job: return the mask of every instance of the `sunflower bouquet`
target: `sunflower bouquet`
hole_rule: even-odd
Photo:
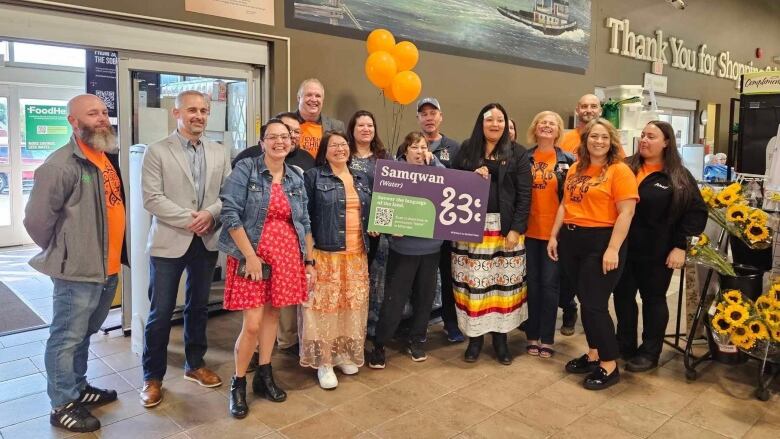
[[[708,208],[709,218],[716,222],[731,235],[740,239],[749,247],[753,249],[764,249],[770,246],[772,242],[772,236],[771,231],[767,224],[768,214],[760,209],[749,206],[743,194],[743,189],[740,183],[734,183],[719,191],[715,191],[712,187],[706,186],[701,189],[701,194]]]
[[[757,298],[755,302],[746,297],[738,290],[726,290],[721,292],[711,323],[712,330],[742,350],[767,352],[774,356],[780,353],[780,281],[773,284],[767,292]]]
[[[694,262],[713,269],[722,275],[736,276],[733,266],[716,248],[711,245],[709,237],[705,234],[702,234],[697,237],[692,237],[687,254],[687,259]]]

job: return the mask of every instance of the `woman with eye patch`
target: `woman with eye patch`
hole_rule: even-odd
[[[581,317],[589,348],[588,353],[566,363],[568,373],[587,374],[583,384],[588,390],[601,390],[616,384],[620,379],[616,361],[619,352],[614,325],[608,309],[609,298],[622,273],[626,258],[626,238],[638,198],[637,184],[633,172],[622,160],[622,148],[617,130],[606,119],[598,118],[588,123],[585,127],[577,153],[579,160],[569,170],[565,181],[563,198],[555,219],[547,247],[549,258],[559,262],[568,283],[575,291],[581,304]]]
[[[367,253],[369,246],[367,229],[371,197],[371,190],[367,173],[350,168],[350,147],[345,133],[330,130],[323,135],[315,160],[315,166],[304,174],[314,245],[312,265],[316,263],[318,278],[315,288],[310,294],[309,300],[302,305],[299,331],[300,343],[300,365],[317,369],[318,382],[323,389],[333,389],[339,385],[334,366],[347,375],[357,374],[364,361],[364,346],[366,331],[369,291]]]
[[[223,225],[218,248],[227,254],[227,263],[223,307],[228,310],[242,310],[244,323],[235,345],[235,374],[232,379],[230,391],[230,414],[237,418],[245,418],[249,410],[246,398],[246,371],[256,346],[259,346],[260,359],[252,383],[253,392],[275,402],[283,402],[287,394],[275,384],[271,371],[271,356],[276,338],[280,307],[299,304],[307,298],[307,274],[313,283],[317,275],[313,266],[305,266],[304,261],[312,259],[313,245],[303,175],[299,170],[284,163],[291,148],[290,131],[280,119],[271,119],[260,129],[264,152],[259,156],[239,161],[225,182],[220,195],[222,202],[221,220]]]

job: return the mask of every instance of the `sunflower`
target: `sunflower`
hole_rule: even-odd
[[[752,221],[746,226],[744,234],[751,243],[761,242],[769,238],[769,233],[767,227],[764,225]]]
[[[702,246],[704,246],[708,244],[710,240],[709,241],[709,237],[705,234],[703,233],[699,235],[695,245]]]
[[[730,192],[723,190],[716,195],[716,200],[719,205],[727,207],[733,204],[739,199],[739,195],[735,193]]]
[[[766,295],[772,296],[774,300],[780,302],[780,283],[776,283],[770,287]]]
[[[740,204],[732,204],[726,211],[726,219],[731,222],[736,223],[744,222],[748,219],[749,211],[747,206]]]
[[[696,256],[698,253],[698,249],[696,247],[692,247],[689,251],[689,254],[692,256]]]
[[[776,328],[770,328],[769,333],[772,338],[776,341],[780,342],[780,327]]]
[[[770,295],[764,294],[757,299],[754,304],[757,310],[760,312],[768,311],[775,306],[775,301]]]
[[[728,304],[740,304],[743,302],[743,298],[741,292],[733,289],[725,291],[722,295],[723,300]]]
[[[747,323],[748,332],[754,337],[758,340],[765,340],[769,337],[769,333],[767,327],[762,321],[758,320],[753,320]]]
[[[774,328],[775,327],[780,327],[780,310],[776,309],[771,309],[763,312],[762,311],[762,315],[767,324]]]
[[[706,186],[702,188],[700,192],[702,197],[704,201],[707,205],[711,205],[713,200],[714,200],[715,195],[714,191],[711,187],[707,186]]]
[[[735,329],[730,338],[731,343],[740,348],[746,350],[752,348],[755,344],[756,338],[748,331],[742,327],[737,327],[742,330],[742,334],[738,334],[736,328]]]
[[[732,327],[725,317],[725,316],[722,312],[718,312],[713,318],[711,322],[712,324],[712,328],[717,332],[724,335],[730,332]]]
[[[767,213],[760,209],[752,209],[748,215],[749,221],[765,225],[768,219]]]
[[[722,192],[728,192],[733,194],[738,195],[741,193],[742,189],[741,183],[735,182],[723,189]]]
[[[716,311],[720,313],[722,313],[724,312],[726,307],[726,303],[724,302],[719,302],[716,306]]]
[[[725,308],[724,314],[724,318],[733,326],[738,326],[743,324],[747,319],[749,315],[748,309],[744,305],[740,304],[736,304],[732,303]],[[780,318],[780,312],[778,316]]]

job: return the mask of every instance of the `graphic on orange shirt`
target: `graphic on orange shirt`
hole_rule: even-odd
[[[79,141],[78,143],[82,151],[89,161],[95,165],[101,172],[103,177],[106,208],[106,220],[108,236],[108,246],[107,275],[117,274],[121,267],[121,254],[125,230],[125,208],[121,193],[121,182],[116,171],[105,154],[90,147]]]
[[[532,188],[531,205],[526,236],[532,238],[542,240],[549,240],[552,228],[559,205],[558,192],[558,182],[556,174],[557,158],[555,151],[543,152],[536,150],[533,155],[534,161],[532,168]]]
[[[317,158],[316,157],[323,134],[323,129],[321,125],[313,122],[305,122],[301,124],[301,129],[300,148],[310,153],[313,158]]]
[[[555,165],[547,162],[535,162],[532,167],[533,189],[546,189],[548,182],[556,178],[554,173]]]
[[[613,226],[618,216],[617,203],[629,199],[639,199],[636,179],[630,168],[625,163],[619,162],[609,166],[602,175],[602,166],[592,165],[580,175],[576,175],[578,162],[573,165],[569,171],[564,188],[564,223],[587,227],[609,227]]]

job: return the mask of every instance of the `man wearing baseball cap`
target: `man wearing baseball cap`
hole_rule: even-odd
[[[429,151],[438,158],[443,165],[450,168],[452,161],[460,148],[460,144],[454,140],[443,135],[440,131],[440,126],[443,120],[441,106],[438,100],[433,97],[426,97],[417,101],[417,119],[421,130],[429,145]],[[464,337],[459,329],[455,312],[455,304],[452,288],[451,245],[450,241],[445,241],[441,248],[441,254],[439,266],[441,285],[442,303],[441,314],[448,340],[455,343],[464,341]]]

